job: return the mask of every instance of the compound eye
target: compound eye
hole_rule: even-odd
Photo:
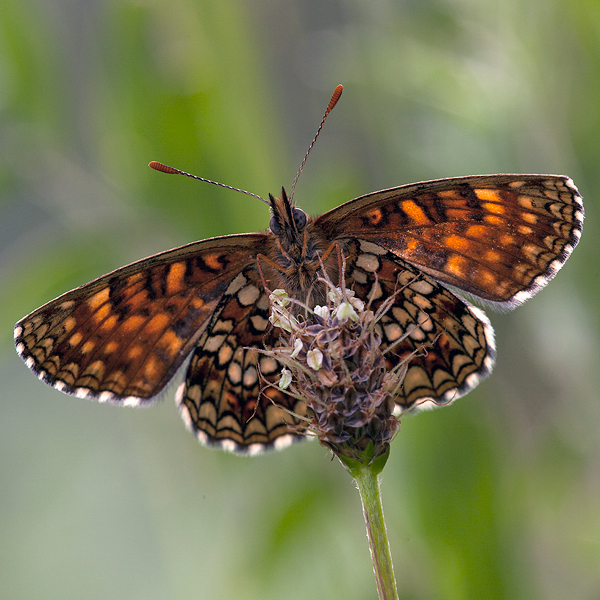
[[[278,223],[275,217],[273,217],[275,216],[271,217],[269,223],[269,227],[273,234],[275,235],[279,235],[280,233],[280,228]]]
[[[306,225],[307,221],[307,217],[305,213],[300,209],[294,207],[293,214],[294,222],[298,230],[302,230]]]

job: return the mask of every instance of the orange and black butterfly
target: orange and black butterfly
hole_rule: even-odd
[[[583,218],[582,199],[570,178],[564,176],[505,174],[451,178],[405,185],[364,195],[315,218],[308,217],[282,190],[281,197],[270,196],[271,218],[268,231],[219,237],[196,242],[132,263],[63,295],[21,319],[15,327],[16,349],[28,366],[44,382],[70,395],[134,407],[151,403],[181,368],[187,371],[175,397],[185,421],[201,442],[239,453],[257,453],[271,447],[282,447],[304,436],[290,425],[299,423],[289,413],[303,415],[303,403],[261,380],[276,382],[282,369],[275,359],[256,350],[276,346],[282,332],[269,323],[269,290],[284,288],[289,295],[312,306],[324,303],[325,289],[318,278],[322,264],[332,282],[340,281],[339,265],[345,264],[345,282],[362,300],[371,300],[375,308],[394,294],[394,303],[377,326],[385,347],[404,337],[386,356],[390,366],[414,354],[395,402],[402,411],[430,399],[437,403],[447,403],[467,393],[491,372],[495,355],[493,330],[485,314],[460,297],[461,293],[497,309],[512,309],[534,295],[552,279],[580,240]],[[180,171],[154,163],[153,167],[173,173]],[[339,86],[326,115],[342,93]]]

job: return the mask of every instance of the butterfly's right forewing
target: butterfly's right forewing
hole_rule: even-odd
[[[245,268],[256,260],[256,255],[264,249],[266,234],[249,234],[204,240],[133,263],[63,295],[22,319],[15,327],[15,339],[18,351],[30,368],[45,382],[64,392],[86,398],[136,405],[157,395],[185,360],[208,324],[213,312],[233,280]]]

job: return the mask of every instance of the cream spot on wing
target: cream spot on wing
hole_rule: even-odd
[[[205,351],[215,353],[221,347],[226,337],[225,335],[214,335],[209,337],[203,347]]]
[[[266,319],[259,315],[253,315],[250,320],[256,331],[263,332],[267,329],[269,323]]]
[[[358,258],[356,262],[356,266],[368,272],[375,272],[379,270],[380,266],[379,260],[372,254],[365,253],[361,253]]]
[[[260,290],[256,286],[249,284],[239,290],[237,294],[237,298],[239,302],[242,306],[249,306],[255,303],[258,298],[260,294]]]
[[[246,277],[240,272],[233,280],[228,287],[225,294],[229,295],[233,295],[245,285],[246,285],[247,281]]]
[[[256,369],[254,366],[250,366],[244,371],[243,382],[244,387],[248,388],[252,387],[257,384],[258,378]]]
[[[227,371],[228,377],[232,385],[240,385],[242,378],[242,370],[240,365],[236,362],[231,362],[229,366]]]
[[[371,242],[364,240],[360,240],[360,246],[361,250],[365,253],[369,253],[375,255],[385,255],[388,251],[378,245]]]

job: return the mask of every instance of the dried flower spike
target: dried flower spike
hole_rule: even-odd
[[[390,442],[400,424],[394,413],[394,393],[398,388],[406,371],[406,365],[400,365],[391,371],[387,370],[376,325],[382,314],[377,315],[359,299],[355,298],[352,290],[342,289],[326,282],[329,287],[329,305],[315,307],[313,311],[305,309],[306,319],[301,321],[294,315],[298,313],[298,303],[290,301],[284,291],[277,290],[271,294],[271,321],[288,325],[281,347],[266,352],[273,355],[285,367],[278,386],[306,401],[308,422],[307,433],[315,435],[321,443],[332,450],[343,462],[356,460],[370,464],[379,457],[387,456]]]

